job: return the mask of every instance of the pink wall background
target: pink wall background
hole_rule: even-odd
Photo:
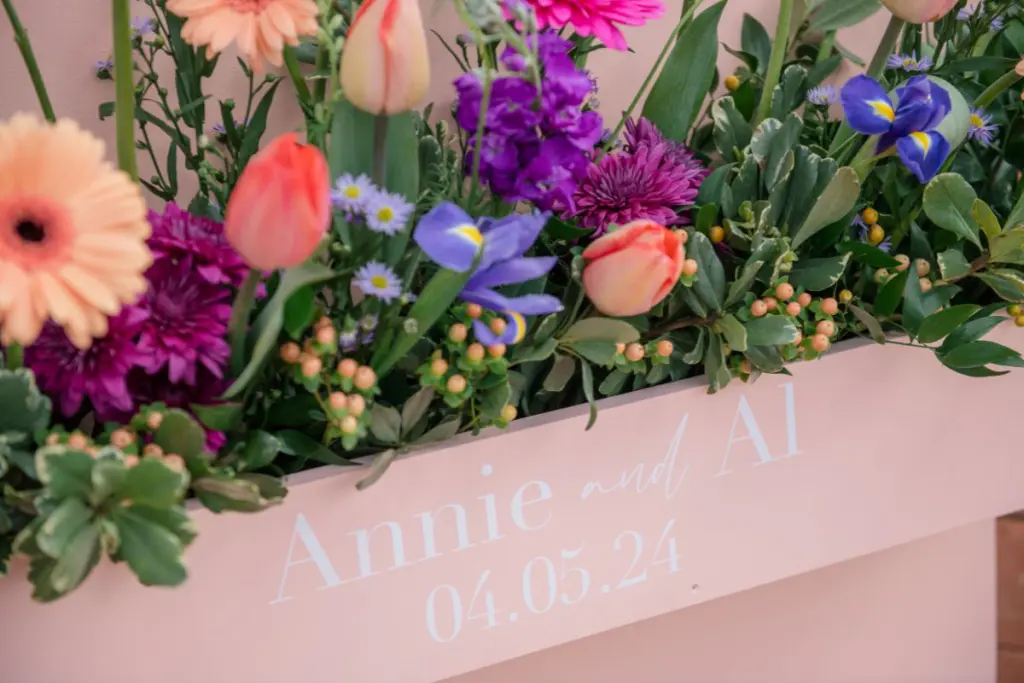
[[[58,116],[75,118],[86,128],[105,138],[113,148],[114,120],[99,121],[97,111],[99,103],[113,99],[113,82],[97,80],[92,69],[95,61],[108,57],[111,37],[109,4],[92,0],[14,0],[22,19],[31,37]],[[641,28],[626,29],[625,33],[635,53],[621,53],[605,50],[592,55],[590,66],[598,79],[601,108],[606,117],[615,120],[629,103],[643,77],[655,60],[681,10],[682,0],[667,0],[667,12],[662,20]],[[0,121],[19,111],[39,112],[37,102],[5,18],[0,18]],[[729,0],[720,29],[720,41],[738,48],[742,17],[746,12],[758,17],[772,33],[777,15],[777,3],[773,0]],[[451,82],[459,69],[434,36],[428,35],[432,62],[433,83],[427,101],[434,101],[436,112],[446,112],[452,100]],[[229,53],[207,91],[222,99],[233,97],[240,101],[244,93],[244,77],[234,64],[234,55]],[[840,33],[839,42],[870,55],[887,19],[886,11],[880,11],[863,26]],[[463,29],[449,3],[421,0],[427,23],[450,42]],[[301,126],[302,119],[289,87],[279,93],[270,121],[270,132],[281,132]],[[719,65],[724,74],[732,70],[739,61],[721,50]],[[219,120],[215,102],[209,102],[209,118],[211,124]],[[151,175],[145,155],[139,155],[143,178]],[[187,199],[190,186],[182,190],[182,197]]]

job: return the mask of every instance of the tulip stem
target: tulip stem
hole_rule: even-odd
[[[866,75],[878,81],[883,73],[889,58],[894,52],[906,22],[894,15],[889,22],[878,47],[866,71]]]
[[[13,4],[13,0],[0,0],[9,20],[16,44],[21,54],[46,120],[52,123],[56,122],[55,114],[27,32],[21,23]]]
[[[120,168],[130,176],[133,181],[138,181],[138,171],[135,150],[135,84],[134,79],[130,0],[112,0],[113,21],[115,100],[116,136],[117,155]]]
[[[767,68],[761,97],[753,123],[754,128],[769,116],[775,87],[778,85],[788,47],[788,39],[790,35],[794,12],[794,0],[781,0],[776,30]]]
[[[386,162],[388,118],[386,115],[377,115],[374,119],[372,170],[372,179],[375,185],[382,189],[386,189],[386,175],[387,173]]]
[[[261,276],[261,272],[256,269],[250,269],[237,294],[233,306],[229,326],[229,337],[232,351],[231,362],[232,377],[238,377],[241,373],[245,366],[245,344],[248,322]]]
[[[23,346],[17,342],[12,342],[7,345],[5,352],[6,358],[6,366],[8,370],[15,370],[21,368],[23,365]]]
[[[994,82],[979,96],[975,102],[975,106],[979,108],[985,108],[992,104],[995,100],[1018,81],[1023,77],[1012,69]]]

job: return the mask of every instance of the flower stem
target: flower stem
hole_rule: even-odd
[[[374,120],[372,170],[372,179],[375,185],[382,189],[386,189],[386,150],[388,119],[387,115],[377,115]]]
[[[775,88],[779,82],[788,46],[788,39],[794,12],[794,0],[780,0],[779,14],[775,33],[775,37],[769,59],[760,101],[752,124],[755,128],[759,123],[768,117],[770,110]]]
[[[257,287],[261,277],[261,272],[256,269],[250,269],[237,294],[233,305],[228,332],[232,350],[231,365],[232,375],[238,378],[245,366],[245,342],[249,316],[254,302]]]
[[[13,5],[13,0],[0,0],[10,22],[15,41],[21,54],[37,96],[45,119],[53,124],[56,120],[55,113],[27,33],[20,21]]]
[[[116,140],[118,162],[121,169],[128,174],[134,181],[138,181],[138,171],[135,153],[135,86],[134,82],[132,37],[130,22],[130,0],[112,0],[114,57]]]
[[[866,71],[866,75],[877,80],[880,78],[886,66],[888,60],[895,50],[902,31],[905,25],[905,22],[894,15],[887,26],[880,43]]]
[[[12,341],[6,348],[6,366],[8,370],[15,370],[21,368],[23,365],[23,356],[24,350],[21,344]]]
[[[836,30],[827,31],[819,46],[819,51],[816,60],[816,65],[824,62],[831,57],[832,53],[834,50],[836,39]]]
[[[1022,78],[1013,68],[1008,72],[994,82],[979,96],[975,102],[975,107],[985,108],[992,104],[995,100],[1018,81]]]

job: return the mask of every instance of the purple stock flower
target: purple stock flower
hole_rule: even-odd
[[[176,263],[166,261],[158,262],[147,271],[150,288],[142,303],[151,316],[143,323],[137,349],[146,356],[139,365],[150,375],[166,370],[171,384],[182,383],[191,386],[196,386],[199,368],[203,368],[217,378],[223,377],[231,349],[225,339],[231,311],[231,292],[228,288],[212,284],[183,262]]]
[[[180,208],[175,203],[168,203],[162,215],[150,210],[149,218],[153,231],[148,243],[153,253],[155,263],[184,261],[203,279],[212,284],[227,284],[235,288],[240,287],[248,272],[248,268],[243,259],[226,240],[222,224],[212,219],[196,216]]]
[[[589,165],[586,176],[580,183],[575,194],[576,211],[564,214],[565,218],[576,217],[582,226],[595,229],[594,236],[600,235],[612,225],[622,225],[640,219],[652,220],[663,225],[685,224],[689,222],[688,216],[680,216],[675,209],[694,203],[700,186],[709,173],[685,146],[664,138],[654,125],[644,118],[637,123],[628,120],[624,148],[605,155],[598,163]]]
[[[61,328],[51,323],[47,325],[35,343],[25,349],[25,364],[35,373],[40,389],[54,399],[59,412],[65,416],[74,416],[87,398],[100,421],[122,419],[131,415],[136,406],[126,381],[130,370],[145,360],[144,353],[136,348],[134,341],[148,315],[143,309],[131,306],[109,320],[109,331],[103,338],[96,340],[89,349],[79,350],[69,341]]]
[[[501,65],[509,72],[493,82],[480,141],[480,179],[497,195],[510,202],[527,200],[544,210],[572,207],[572,196],[576,186],[585,173],[589,155],[604,132],[599,113],[582,109],[596,87],[586,72],[578,69],[568,54],[571,44],[553,32],[543,32],[526,40],[536,48],[541,76],[540,88],[530,80],[527,59],[509,46],[501,55]],[[459,98],[455,107],[455,120],[470,136],[470,151],[465,160],[467,174],[472,171],[476,158],[477,135],[483,90],[480,76],[467,72],[454,81]]]

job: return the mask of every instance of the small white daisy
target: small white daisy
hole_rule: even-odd
[[[413,212],[415,207],[402,196],[397,194],[380,191],[369,197],[365,205],[364,212],[367,225],[372,231],[392,236],[404,230]]]
[[[367,200],[375,193],[372,181],[364,173],[355,178],[350,174],[343,174],[336,182],[335,188],[331,193],[331,201],[335,210],[351,213],[362,213]]]
[[[376,297],[388,303],[402,295],[401,282],[393,270],[383,263],[376,261],[371,261],[357,271],[353,282],[365,295]]]

